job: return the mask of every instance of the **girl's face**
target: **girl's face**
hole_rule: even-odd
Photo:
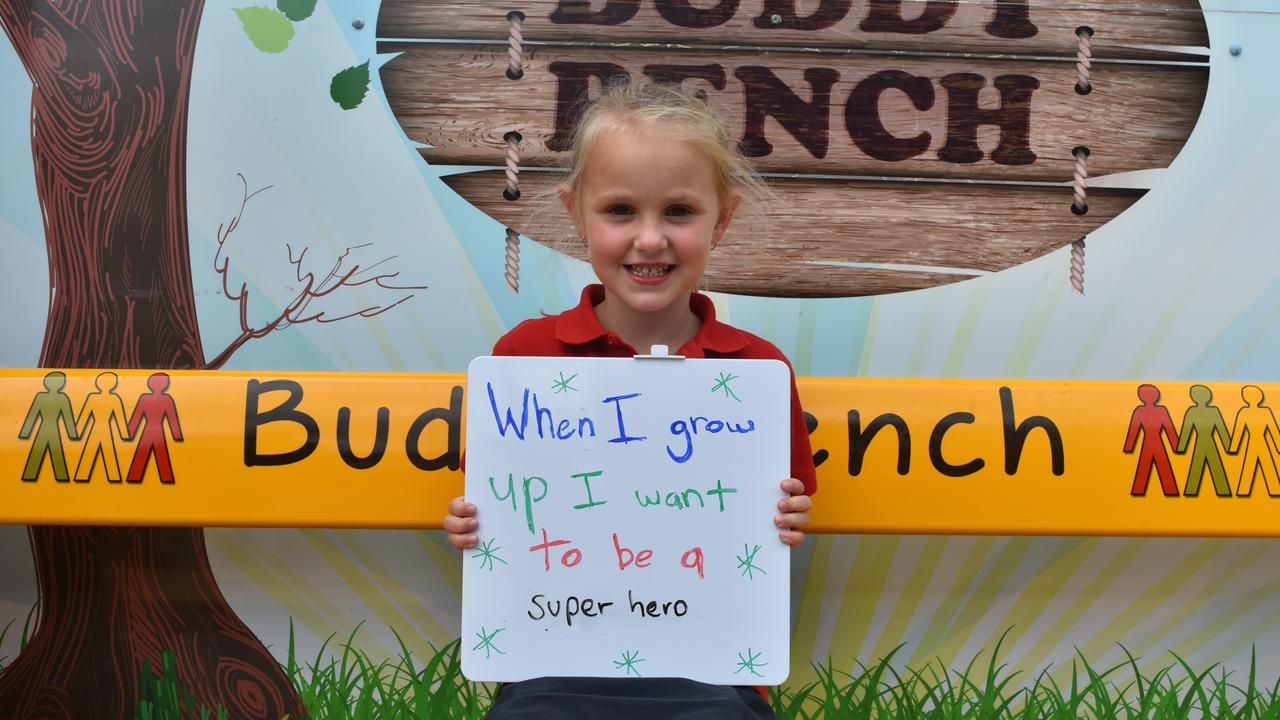
[[[712,164],[696,146],[689,142],[662,139],[660,132],[606,130],[598,138],[580,177],[577,197],[567,191],[562,198],[578,232],[587,241],[590,264],[606,290],[606,301],[614,312],[671,314],[672,319],[688,311],[688,298],[705,270],[711,245],[721,240],[737,204],[721,202],[716,189]]]

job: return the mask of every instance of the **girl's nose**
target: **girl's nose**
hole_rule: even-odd
[[[661,223],[655,220],[650,219],[642,222],[638,229],[634,242],[636,248],[643,251],[655,251],[663,249],[667,243],[665,231]]]

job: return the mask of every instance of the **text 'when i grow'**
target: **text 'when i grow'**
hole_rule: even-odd
[[[499,436],[519,442],[538,440],[568,441],[598,439],[617,444],[627,444],[647,441],[646,429],[628,425],[627,410],[643,396],[638,392],[607,396],[600,401],[602,408],[598,419],[589,415],[559,416],[540,402],[536,392],[523,387],[519,403],[500,402],[491,383],[486,383],[487,397]],[[685,415],[672,419],[666,427],[669,436],[665,445],[666,455],[675,463],[685,463],[693,457],[697,438],[723,434],[744,435],[756,431],[756,420],[748,418],[720,418],[697,415]]]

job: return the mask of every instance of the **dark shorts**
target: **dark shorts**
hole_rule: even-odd
[[[550,720],[588,718],[606,718],[610,720],[774,720],[775,716],[771,708],[754,688],[710,685],[685,679],[671,678],[624,679],[547,677],[503,685],[487,716],[488,720]]]

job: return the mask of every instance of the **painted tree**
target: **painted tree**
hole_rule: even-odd
[[[51,293],[48,320],[39,362],[42,367],[199,368],[207,365],[198,330],[189,256],[186,172],[188,103],[194,51],[204,0],[0,0],[0,24],[32,80],[32,153],[48,251]],[[38,624],[29,645],[0,675],[0,718],[133,718],[144,660],[158,668],[163,651],[174,651],[181,677],[197,699],[212,707],[223,706],[234,718],[305,718],[303,706],[277,662],[229,606],[216,584],[200,528],[30,527],[29,533],[39,593]],[[342,255],[336,262],[337,275],[309,286],[316,292],[363,282],[385,283],[388,273],[371,278],[354,273]],[[317,317],[300,312],[297,300],[292,313],[270,327]],[[209,364],[220,365],[230,353],[223,351]],[[354,312],[366,317],[391,306]],[[260,338],[264,326],[246,328]]]

